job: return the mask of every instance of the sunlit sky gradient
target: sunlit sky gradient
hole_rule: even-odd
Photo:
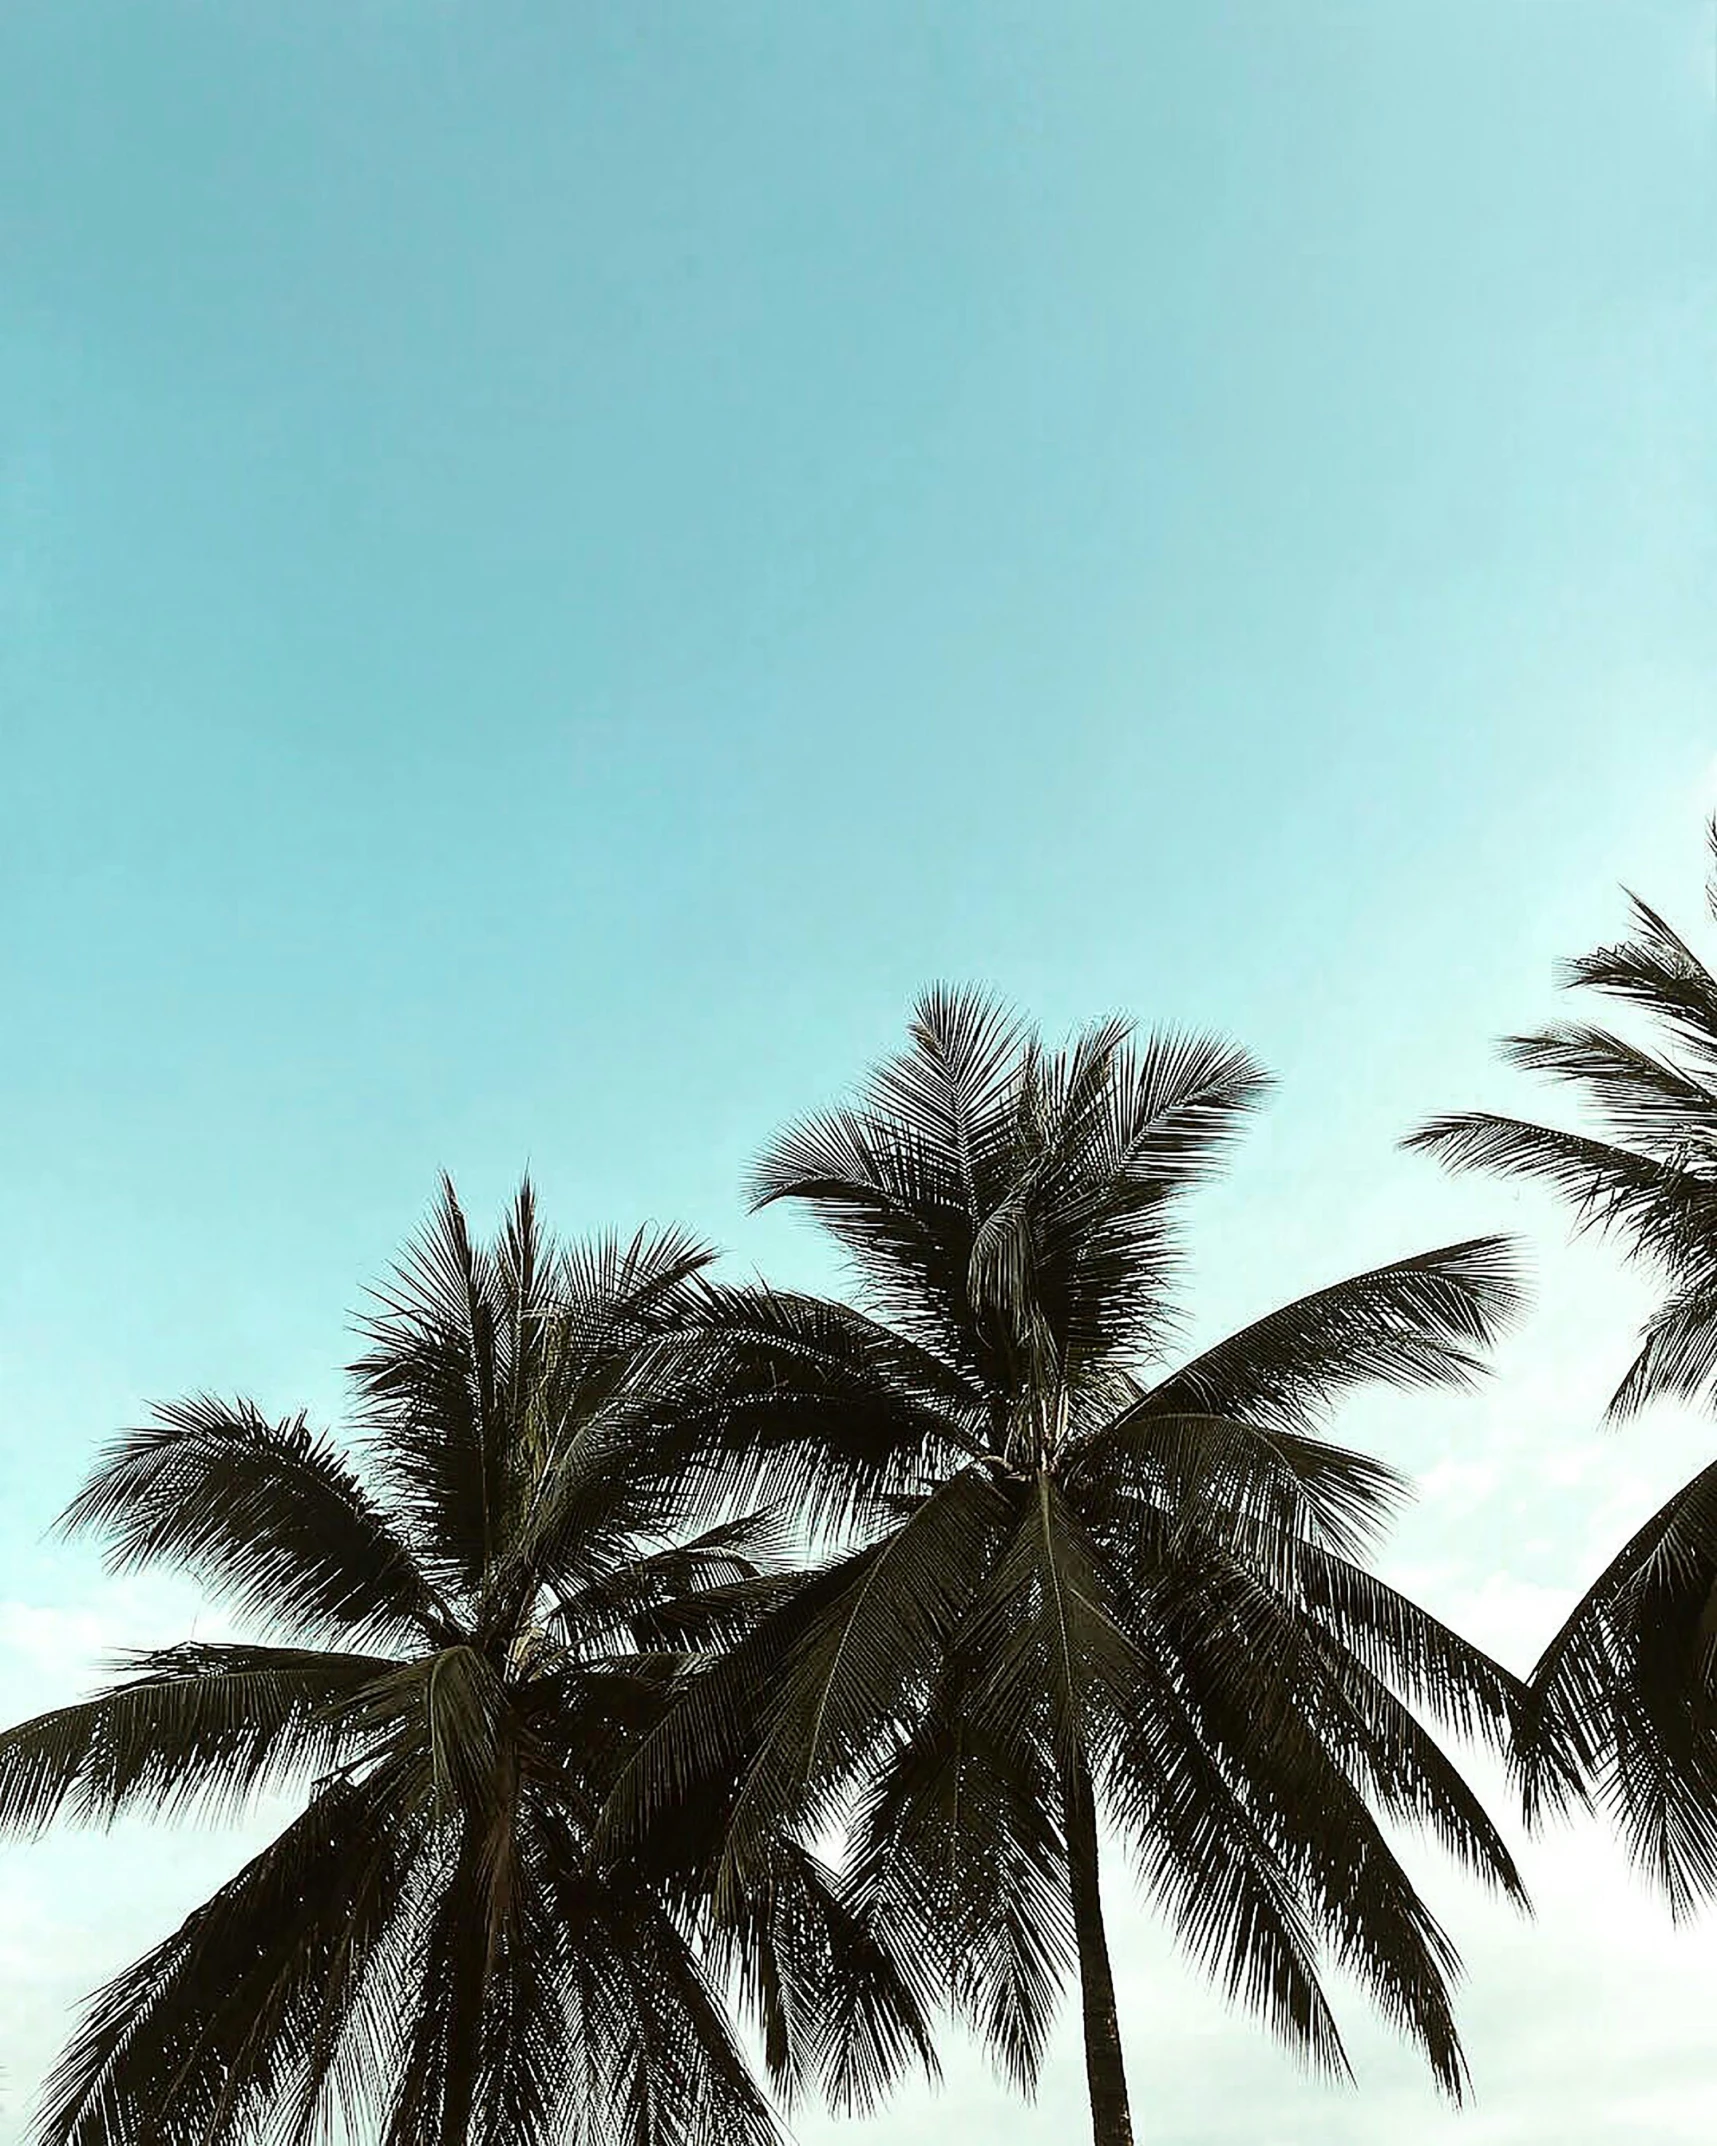
[[[678,1217],[789,1280],[832,1278],[790,1219],[742,1217],[742,1165],[782,1119],[830,1098],[898,1036],[911,993],[934,976],[990,981],[1059,1028],[1113,1008],[1236,1034],[1281,1073],[1280,1098],[1197,1218],[1193,1338],[1345,1269],[1494,1225],[1528,1233],[1539,1302],[1481,1401],[1371,1405],[1344,1424],[1424,1478],[1390,1569],[1523,1668],[1604,1550],[1710,1448],[1711,1429],[1661,1413],[1620,1436],[1594,1428],[1641,1294],[1542,1204],[1396,1154],[1395,1136],[1432,1108],[1539,1100],[1490,1062],[1490,1039],[1551,1011],[1553,962],[1618,927],[1620,878],[1698,918],[1701,819],[1717,799],[1711,0],[1427,0],[629,5],[13,0],[0,14],[0,1006],[0,1715],[81,1690],[104,1647],[182,1632],[195,1602],[43,1540],[99,1439],[155,1397],[204,1386],[335,1411],[349,1310],[450,1169],[485,1218],[528,1160],[561,1227]],[[1361,2094],[1311,2083],[1182,1968],[1116,1879],[1118,1950],[1142,2139],[1192,2146],[1708,2138],[1717,1922],[1675,1936],[1595,1831],[1529,1855],[1542,1921],[1530,1932],[1417,1858],[1468,1959],[1475,2112],[1442,2113],[1407,2055],[1349,2005]],[[0,2142],[14,2139],[76,1995],[158,1935],[239,1858],[245,1837],[123,1829],[115,1839],[0,1850]],[[957,2054],[943,2100],[910,2094],[849,2139],[1072,2138],[1083,2123],[1071,2038],[1033,2116]]]

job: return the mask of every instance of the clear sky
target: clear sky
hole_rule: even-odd
[[[580,5],[542,0],[12,0],[0,13],[0,968],[0,1713],[72,1695],[105,1645],[172,1634],[191,1606],[41,1540],[100,1438],[154,1397],[206,1386],[334,1410],[349,1310],[449,1169],[485,1216],[527,1160],[563,1228],[676,1216],[789,1279],[829,1278],[791,1223],[742,1217],[742,1164],[781,1120],[832,1096],[897,1037],[912,992],[934,976],[988,980],[1060,1027],[1111,1008],[1233,1032],[1281,1072],[1280,1102],[1199,1217],[1200,1331],[1353,1266],[1498,1223],[1532,1238],[1540,1305],[1482,1402],[1377,1409],[1347,1425],[1425,1476],[1395,1569],[1523,1667],[1605,1546],[1710,1448],[1709,1428],[1659,1415],[1618,1441],[1593,1427],[1640,1296],[1542,1206],[1394,1154],[1395,1135],[1431,1108],[1533,1099],[1488,1063],[1489,1039],[1550,1012],[1553,962],[1617,926],[1619,877],[1696,916],[1702,816],[1717,802],[1713,14],[1710,0],[1058,0]],[[1674,1937],[1595,1832],[1531,1858],[1544,1919],[1526,1934],[1444,1879],[1437,1897],[1468,1953],[1477,2113],[1457,2123],[1351,2009],[1368,2090],[1335,2097],[1226,2015],[1118,1896],[1119,1946],[1143,2136],[1195,2145],[1706,2137],[1717,1960],[1711,1929]],[[0,2142],[10,2140],[76,1996],[189,1907],[243,1843],[128,1828],[116,1841],[0,1851]],[[919,2146],[959,2119],[1000,2140],[1073,2134],[1079,2081],[1063,2067],[1034,2118],[959,2063],[951,2090],[842,2135]]]

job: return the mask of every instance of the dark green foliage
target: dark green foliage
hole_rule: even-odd
[[[1194,1956],[1315,2063],[1346,2065],[1319,1977],[1329,1957],[1351,1968],[1457,2094],[1465,2074],[1448,1998],[1454,1955],[1409,1882],[1383,1825],[1401,1819],[1429,1830],[1485,1880],[1521,1896],[1508,1850],[1412,1707],[1461,1730],[1505,1740],[1520,1693],[1506,1673],[1364,1570],[1359,1558],[1405,1489],[1393,1470],[1319,1436],[1327,1411],[1357,1384],[1465,1386],[1515,1296],[1501,1245],[1459,1244],[1359,1276],[1292,1304],[1175,1371],[1163,1366],[1176,1326],[1180,1197],[1215,1168],[1265,1083],[1249,1059],[1225,1045],[1104,1025],[1053,1052],[983,998],[941,991],[920,1002],[907,1051],[878,1071],[861,1100],[783,1135],[758,1166],[756,1199],[804,1202],[847,1250],[861,1291],[856,1309],[765,1290],[710,1290],[710,1320],[726,1340],[725,1393],[696,1433],[734,1496],[783,1498],[808,1526],[842,1530],[846,1546],[683,1695],[630,1761],[608,1814],[613,1838],[633,1840],[651,1811],[722,1808],[711,1836],[718,1896],[733,1914],[782,1834],[847,1833],[846,1898],[977,2031],[1016,2082],[1031,2086],[1063,1983],[1077,1960],[1096,1989],[1095,1833],[1080,1824],[1081,1798],[1094,1797]],[[1130,2136],[1102,1999],[1086,2018],[1100,2139]]]
[[[1478,1112],[1438,1118],[1411,1141],[1456,1168],[1483,1168],[1547,1183],[1570,1203],[1580,1224],[1611,1232],[1661,1279],[1662,1298],[1643,1328],[1636,1356],[1608,1406],[1612,1419],[1626,1418],[1660,1397],[1709,1407],[1717,1396],[1717,977],[1657,911],[1631,897],[1632,933],[1569,966],[1569,984],[1619,1002],[1647,1025],[1649,1045],[1591,1024],[1559,1024],[1508,1042],[1510,1061],[1566,1085],[1596,1120],[1596,1136]],[[1539,1662],[1521,1755],[1528,1808],[1556,1804],[1590,1784],[1615,1818],[1636,1860],[1663,1886],[1677,1915],[1717,1890],[1717,1468],[1699,1473],[1633,1536],[1578,1604]]]

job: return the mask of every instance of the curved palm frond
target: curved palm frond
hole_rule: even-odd
[[[708,1288],[703,1316],[715,1355],[704,1388],[675,1419],[686,1472],[703,1496],[727,1507],[759,1502],[788,1514],[802,1539],[868,1539],[894,1515],[893,1501],[984,1453],[989,1419],[981,1391],[926,1350],[847,1306],[760,1285]]]
[[[1482,1372],[1485,1354],[1521,1308],[1517,1268],[1506,1239],[1487,1237],[1450,1245],[1353,1276],[1293,1301],[1229,1336],[1153,1386],[1138,1406],[1139,1413],[1219,1415],[1291,1432],[1315,1429],[1338,1400],[1357,1387],[1376,1382],[1399,1388],[1470,1385]]]
[[[1380,1533],[1409,1495],[1410,1486],[1400,1472],[1373,1457],[1306,1435],[1225,1416],[1174,1412],[1135,1404],[1081,1443],[1068,1470],[1069,1485],[1077,1485],[1083,1513],[1118,1547],[1131,1536],[1165,1548],[1178,1531],[1193,1530],[1230,1543],[1263,1563],[1295,1565],[1318,1544],[1347,1555],[1357,1554]]]
[[[226,1403],[206,1395],[157,1407],[152,1424],[125,1432],[109,1446],[59,1523],[65,1534],[99,1533],[107,1537],[103,1561],[115,1572],[167,1561],[187,1571],[246,1618],[294,1636],[406,1642],[432,1637],[447,1627],[447,1612],[397,1531],[329,1440],[311,1431],[303,1415],[272,1424],[249,1402]]]
[[[1703,1146],[1717,1120],[1717,1084],[1604,1029],[1581,1023],[1561,1023],[1505,1040],[1501,1055],[1515,1068],[1561,1080],[1577,1090],[1597,1114],[1609,1137],[1626,1147],[1648,1150],[1673,1163],[1690,1142]]]
[[[1635,935],[1579,958],[1568,965],[1568,983],[1629,1003],[1662,1024],[1680,1045],[1708,1063],[1717,1063],[1717,979],[1686,942],[1652,906],[1629,894],[1628,902]]]
[[[727,1821],[722,1876],[766,1857],[782,1826],[813,1827],[835,1815],[837,1800],[891,1726],[934,1679],[941,1655],[982,1581],[1008,1516],[1008,1502],[987,1472],[969,1468],[944,1482],[881,1545],[850,1560],[842,1589],[814,1621],[804,1619],[751,1748]]]
[[[915,2065],[934,2078],[940,2070],[926,2021],[928,1991],[906,1948],[879,1935],[887,1920],[857,1903],[832,1869],[790,1837],[778,1842],[767,1876],[745,1896],[720,1952],[760,2035],[769,2076],[791,2105],[815,2079],[830,2106],[845,2113],[863,2113],[875,2105],[902,2070]]]
[[[319,1794],[303,1814],[157,1948],[98,1993],[43,2092],[35,2126],[37,2137],[71,2146],[199,2146],[212,2138],[248,2136],[297,2089],[331,1975],[386,1943],[401,1899],[408,1896],[413,1841],[373,1791],[340,1783]]]
[[[0,1733],[0,1832],[39,1833],[67,1809],[78,1822],[106,1826],[140,1803],[170,1815],[236,1816],[261,1789],[287,1786],[335,1765],[349,1748],[340,1713],[358,1693],[398,1668],[392,1659],[270,1647],[187,1643],[122,1658],[129,1680],[79,1705],[51,1712]]]
[[[1466,1112],[1434,1118],[1408,1136],[1402,1145],[1431,1155],[1452,1170],[1483,1170],[1541,1182],[1571,1203],[1577,1226],[1620,1235],[1639,1254],[1675,1265],[1707,1240],[1717,1213],[1717,1183],[1678,1164],[1668,1163],[1616,1144],[1486,1112]]]
[[[1451,1984],[1459,1966],[1454,1950],[1418,1895],[1366,1801],[1379,1782],[1353,1736],[1353,1716],[1333,1707],[1327,1652],[1318,1636],[1241,1571],[1219,1568],[1202,1573],[1169,1607],[1168,1636],[1173,1655],[1196,1664],[1196,1720],[1203,1740],[1224,1755],[1223,1770],[1289,1873],[1318,1938],[1366,1988],[1385,2017],[1420,2045],[1441,2088],[1457,2101],[1464,2094],[1466,2074],[1451,2006]]]
[[[1670,1398],[1705,1406],[1717,1397],[1717,1273],[1673,1292],[1645,1321],[1639,1350],[1609,1402],[1606,1413],[1614,1420],[1635,1414],[1655,1399]]]
[[[1522,1778],[1529,1811],[1557,1806],[1589,1778],[1617,1820],[1634,1858],[1665,1892],[1678,1919],[1717,1888],[1717,1579],[1717,1463],[1676,1491],[1632,1536],[1588,1589],[1544,1651],[1532,1677],[1532,1706],[1519,1743]]]
[[[937,1701],[888,1739],[865,1784],[854,1815],[851,1889],[869,1914],[886,1917],[925,1981],[923,2002],[943,1994],[1021,2090],[1034,2090],[1075,1948],[1065,1844],[1059,1824],[1055,1787],[1040,1748],[1013,1738],[1005,1752],[988,1746],[973,1724],[960,1718],[946,1686]]]

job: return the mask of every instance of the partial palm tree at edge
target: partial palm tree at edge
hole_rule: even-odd
[[[1586,1022],[1556,1023],[1506,1042],[1509,1062],[1562,1083],[1594,1114],[1595,1128],[1580,1132],[1476,1110],[1441,1116],[1409,1139],[1453,1169],[1479,1169],[1546,1184],[1571,1204],[1578,1224],[1612,1235],[1659,1280],[1663,1292],[1607,1412],[1618,1423],[1663,1397],[1710,1409],[1717,1400],[1717,975],[1657,910],[1630,895],[1632,932],[1568,965],[1567,984],[1633,1010],[1650,1037],[1646,1043]],[[1678,1918],[1717,1889],[1717,1463],[1687,1482],[1632,1536],[1580,1600],[1539,1660],[1520,1754],[1529,1811],[1555,1807],[1589,1783],[1618,1820],[1632,1855],[1664,1891]]]

